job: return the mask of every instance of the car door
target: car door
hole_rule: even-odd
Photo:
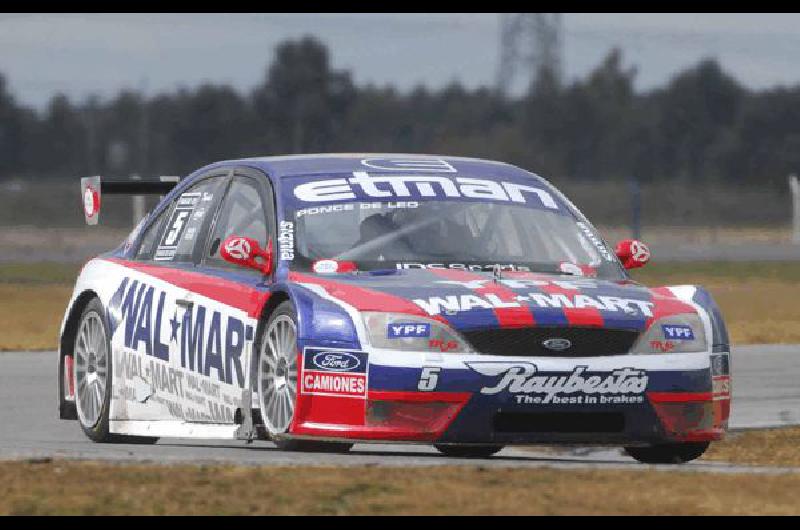
[[[261,272],[227,262],[219,255],[223,240],[232,235],[252,237],[264,248],[275,235],[274,196],[266,175],[243,167],[235,171],[226,188],[209,230],[196,267],[197,277],[185,295],[184,302],[189,304],[184,313],[184,333],[188,338],[182,346],[182,354],[195,357],[203,370],[195,369],[189,380],[215,389],[213,395],[207,396],[208,412],[200,421],[227,422],[241,422],[240,409],[252,408],[242,401],[252,399],[250,382],[255,334],[263,306],[269,296],[270,278],[265,278]],[[205,341],[198,347],[193,345],[198,341]]]

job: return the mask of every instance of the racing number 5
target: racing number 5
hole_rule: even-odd
[[[171,246],[175,245],[178,238],[185,222],[186,218],[189,214],[191,212],[187,210],[181,210],[183,211],[178,211],[173,222],[171,230],[168,233],[163,245],[167,246]]]
[[[418,385],[418,390],[423,391],[432,391],[436,388],[441,367],[423,367]]]

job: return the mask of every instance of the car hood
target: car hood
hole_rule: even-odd
[[[523,272],[503,272],[499,279],[492,274],[449,269],[426,269],[419,270],[377,271],[348,274],[319,274],[290,272],[289,280],[307,288],[328,299],[351,306],[360,311],[384,311],[431,317],[444,322],[461,331],[477,329],[542,326],[559,327],[602,327],[610,329],[644,330],[657,318],[680,313],[696,313],[694,307],[680,300],[667,288],[651,289],[631,281],[613,281],[572,276]]]

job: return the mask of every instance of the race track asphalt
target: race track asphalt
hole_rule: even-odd
[[[718,462],[696,462],[681,466],[641,466],[615,448],[571,448],[556,452],[545,448],[508,448],[489,459],[457,459],[440,456],[431,446],[359,444],[348,454],[297,453],[281,451],[269,442],[257,441],[251,444],[242,441],[162,440],[154,446],[92,443],[84,436],[76,422],[58,420],[56,410],[56,352],[1,352],[0,360],[0,460],[57,458],[102,460],[115,462],[188,463],[211,463],[244,465],[395,466],[473,465],[511,467],[608,468],[645,469],[649,468],[725,472],[775,473],[799,471],[791,468],[763,468],[730,465]],[[770,345],[766,346],[744,346],[735,348],[732,357],[733,383],[732,430],[800,424],[800,346]]]

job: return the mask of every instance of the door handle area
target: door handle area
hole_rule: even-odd
[[[176,300],[176,304],[183,307],[188,308],[193,306],[194,302],[192,300],[180,298]]]

